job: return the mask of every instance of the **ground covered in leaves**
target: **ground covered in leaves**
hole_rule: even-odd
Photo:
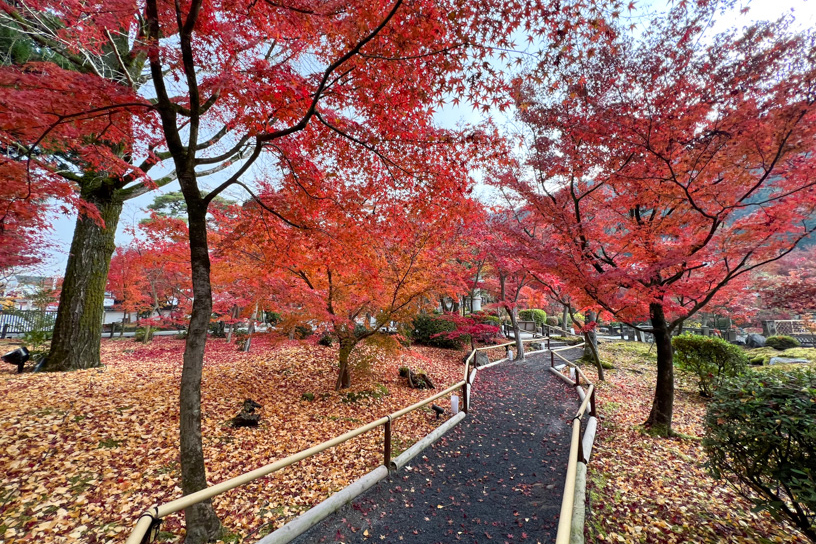
[[[804,543],[809,542],[786,523],[774,521],[766,512],[752,513],[753,504],[741,496],[724,480],[715,480],[708,475],[704,466],[706,458],[699,439],[703,435],[704,399],[699,396],[694,378],[676,372],[677,389],[674,410],[674,430],[685,436],[668,439],[652,437],[644,432],[641,425],[647,418],[653,396],[656,377],[656,355],[650,345],[630,342],[617,342],[601,345],[601,357],[617,367],[606,372],[607,381],[598,383],[598,405],[602,419],[589,467],[590,514],[587,520],[588,541],[638,543]],[[595,374],[587,369],[591,379]]]
[[[18,542],[123,542],[139,515],[149,507],[180,497],[178,453],[178,395],[184,341],[163,337],[145,345],[129,339],[102,341],[104,368],[57,374],[16,374],[11,364],[0,367],[0,381],[4,394],[0,403],[0,542],[11,544]],[[206,463],[210,483],[220,482],[320,443],[429,396],[433,392],[409,389],[398,375],[398,367],[405,365],[427,371],[441,389],[463,378],[462,352],[421,347],[395,352],[367,346],[357,358],[350,391],[334,392],[337,349],[302,343],[269,344],[258,335],[251,353],[242,353],[222,339],[208,342],[202,389],[202,413]],[[376,429],[338,447],[214,499],[215,506],[226,527],[240,538],[268,533],[374,468],[381,460],[382,430]],[[393,426],[395,455],[444,421],[425,408],[397,419]],[[229,423],[247,397],[262,404],[259,428],[232,428]],[[161,540],[179,542],[183,533],[181,516],[169,516],[162,526]],[[503,357],[503,350],[491,350],[491,360]],[[449,408],[448,399],[437,402]]]
[[[574,390],[548,372],[549,357],[531,354],[525,361],[504,363],[479,372],[472,393],[471,409],[460,424],[400,471],[391,475],[295,540],[294,544],[386,542],[412,544],[513,542],[554,543],[560,509],[570,443],[571,422],[580,402]],[[564,354],[581,355],[580,348]]]

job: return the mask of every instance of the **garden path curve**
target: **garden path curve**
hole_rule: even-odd
[[[549,354],[533,354],[522,363],[509,362],[479,371],[471,396],[471,411],[463,421],[399,472],[391,475],[293,541],[298,544],[379,542],[425,544],[459,542],[479,543],[492,542],[554,542],[565,477],[571,429],[570,424],[579,404],[575,391],[548,371]],[[561,353],[571,359],[581,356],[581,348]]]

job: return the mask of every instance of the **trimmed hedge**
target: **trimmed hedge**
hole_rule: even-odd
[[[502,321],[498,316],[487,313],[484,311],[474,313],[469,316],[476,320],[480,323],[495,326],[500,328]]]
[[[708,405],[705,421],[705,437],[702,443],[709,458],[707,465],[710,472],[717,478],[724,476],[735,477],[742,491],[756,497],[755,501],[760,509],[767,509],[776,518],[786,518],[816,543],[816,427],[816,371],[798,369],[785,372],[750,372],[725,382]]]
[[[725,378],[735,376],[745,371],[748,364],[747,358],[742,349],[719,338],[688,334],[675,337],[671,341],[675,351],[674,362],[682,370],[695,374],[698,379],[698,385],[701,395],[708,397],[719,387]]]
[[[519,319],[523,321],[535,321],[536,326],[540,326],[546,323],[547,315],[545,311],[538,309],[527,309],[519,311]]]
[[[781,335],[771,336],[766,339],[765,345],[774,349],[782,351],[788,349],[799,347],[800,343],[794,338],[789,336]]]

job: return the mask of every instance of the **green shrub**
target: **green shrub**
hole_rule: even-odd
[[[559,317],[553,316],[548,316],[546,319],[546,324],[550,326],[558,326],[560,321]]]
[[[766,337],[766,346],[773,348],[780,351],[793,348],[801,346],[800,344],[795,338],[788,336],[781,335]]]
[[[281,322],[282,318],[281,314],[277,312],[271,311],[265,311],[263,316],[264,322],[270,325],[275,325]]]
[[[331,347],[333,343],[333,339],[332,335],[328,333],[324,333],[320,338],[318,341],[318,345],[329,347]]]
[[[211,323],[209,328],[210,336],[214,338],[226,338],[226,324],[222,321],[216,321],[218,322]]]
[[[53,314],[42,311],[35,311],[27,311],[11,312],[22,317],[22,319],[28,326],[28,330],[22,334],[22,340],[24,344],[30,348],[32,354],[44,353],[48,351],[44,345],[52,339],[54,326],[56,317]]]
[[[412,338],[415,343],[446,349],[460,349],[462,345],[461,340],[448,338],[444,336],[432,337],[435,335],[441,333],[456,331],[456,324],[439,316],[435,316],[424,314],[420,314],[414,318],[413,323],[414,328],[412,332]]]
[[[502,322],[498,316],[486,315],[480,318],[481,323],[495,326],[500,327]]]
[[[519,311],[519,318],[523,321],[534,321],[537,327],[547,322],[547,316],[545,311],[538,309],[528,309]]]
[[[313,330],[311,326],[307,324],[299,324],[295,326],[294,333],[296,339],[303,340],[309,338],[313,334]]]
[[[401,322],[397,324],[396,334],[394,336],[402,347],[410,347],[412,343],[413,337],[413,333],[412,324],[407,324]]]
[[[154,335],[156,329],[153,327],[140,327],[136,329],[134,339],[139,342],[147,342],[151,341]]]
[[[245,349],[247,341],[250,337],[247,331],[245,329],[240,332],[236,331],[233,335],[233,344],[237,347],[239,351],[243,351]]]
[[[316,396],[312,393],[310,392],[306,392],[302,394],[301,399],[310,402],[314,401],[315,397]]]
[[[725,378],[735,376],[745,371],[748,363],[747,358],[742,349],[719,338],[708,337],[696,335],[682,335],[671,339],[675,351],[674,360],[676,365],[682,370],[697,375],[700,392],[703,396],[711,396],[714,389],[718,388]]]
[[[717,391],[706,409],[704,446],[709,458],[708,469],[716,477],[729,476],[744,494],[751,496],[760,509],[767,509],[776,518],[786,518],[805,533],[812,541],[816,542],[816,425],[816,374],[813,370],[796,370],[784,372],[750,372],[726,382]]]

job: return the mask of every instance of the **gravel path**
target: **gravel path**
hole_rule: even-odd
[[[579,403],[574,390],[547,371],[550,356],[534,355],[521,363],[505,363],[480,371],[471,394],[472,410],[461,423],[399,472],[390,476],[294,541],[298,544],[326,543],[399,542],[422,544],[461,542],[479,543],[494,542],[554,542],[569,450],[570,423]],[[581,349],[563,353],[571,358],[581,356]]]

